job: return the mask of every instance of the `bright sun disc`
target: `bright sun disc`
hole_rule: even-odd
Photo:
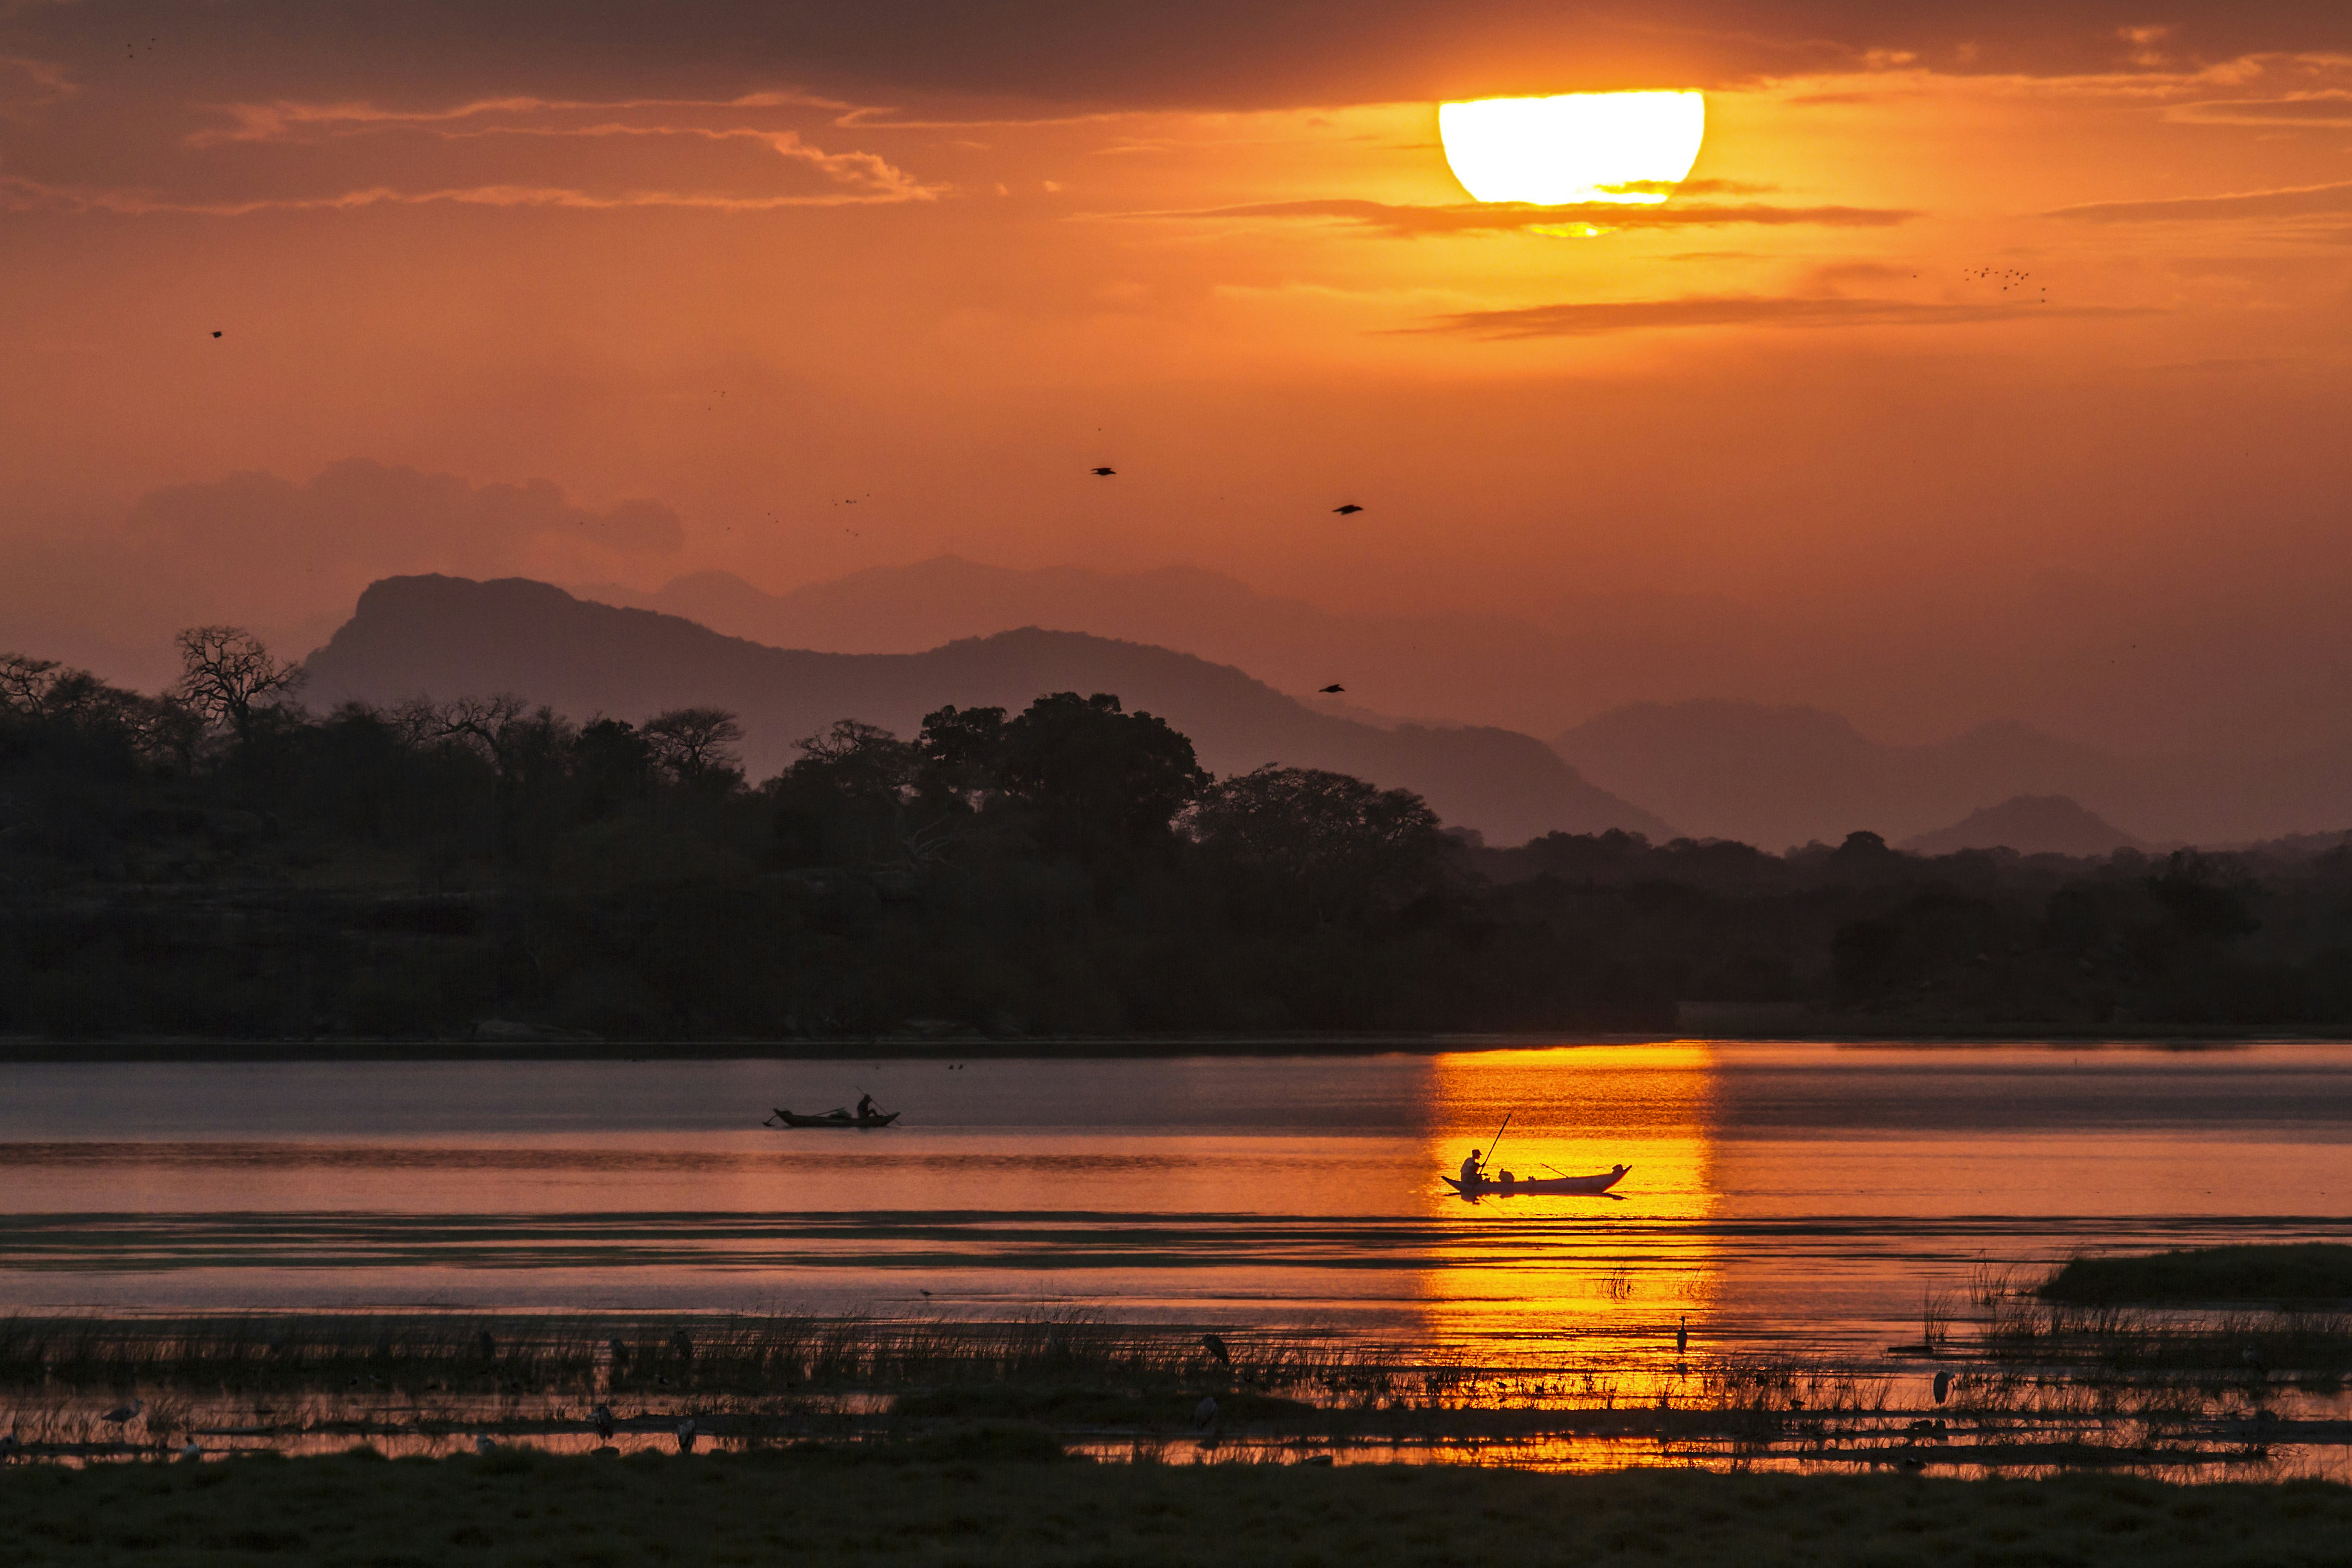
[[[1448,102],[1439,106],[1440,135],[1450,167],[1465,188],[1481,202],[1522,202],[1549,205],[1592,202],[1654,204],[1665,200],[1665,191],[1624,187],[1672,185],[1686,178],[1699,151],[1705,130],[1704,96],[1696,91],[1637,91]]]

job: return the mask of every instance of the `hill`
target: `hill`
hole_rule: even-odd
[[[743,757],[753,778],[775,773],[793,760],[793,742],[847,717],[911,735],[925,713],[944,705],[1022,707],[1040,693],[1066,689],[1116,692],[1128,707],[1156,712],[1192,738],[1204,765],[1223,775],[1271,762],[1332,769],[1422,794],[1446,821],[1510,843],[1554,830],[1594,832],[1614,827],[1662,837],[1672,832],[1657,816],[1589,784],[1540,741],[1507,729],[1404,724],[1391,730],[1314,710],[1235,668],[1164,648],[1076,633],[1019,629],[905,654],[843,654],[780,648],[722,634],[678,616],[583,601],[548,584],[518,578],[484,582],[436,575],[384,578],[362,593],[353,616],[307,662],[311,703],[514,692],[578,719],[602,713],[634,720],[667,708],[709,702],[737,711],[748,731]]]
[[[2151,846],[2117,828],[2076,802],[2063,795],[2020,795],[1996,805],[1981,808],[1951,826],[1913,837],[1898,847],[1921,855],[1945,855],[1966,849],[2009,848],[2022,854],[2054,854],[2076,857],[2104,856],[2120,848],[2148,849]]]
[[[1947,742],[1895,746],[1870,739],[1841,716],[1814,708],[1724,700],[1634,704],[1611,711],[1561,734],[1553,744],[1580,773],[1607,788],[1649,801],[1687,831],[1777,848],[1814,840],[1834,843],[1857,828],[1877,831],[1891,841],[1934,830],[1990,803],[2030,795],[2065,795],[2122,815],[2147,794],[2159,769],[2056,739],[2013,721],[1981,725]]]

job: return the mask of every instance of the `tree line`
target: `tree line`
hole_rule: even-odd
[[[460,1037],[485,1022],[626,1037],[954,1033],[1672,1030],[1680,1002],[1796,1005],[1883,1033],[2352,1023],[2352,851],[2324,842],[2231,857],[1903,856],[1869,833],[1776,857],[1740,844],[1559,834],[1505,849],[1446,829],[1417,795],[1326,771],[1273,765],[1214,779],[1179,731],[1108,694],[1044,693],[1024,710],[940,708],[911,739],[846,719],[801,742],[793,765],[755,784],[740,769],[737,717],[711,706],[578,722],[509,694],[306,710],[299,669],[235,626],[183,632],[181,680],[151,696],[43,659],[0,655],[0,1031],[52,1035]]]

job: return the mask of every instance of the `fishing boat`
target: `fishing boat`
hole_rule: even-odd
[[[1507,1196],[1525,1194],[1572,1194],[1597,1195],[1606,1194],[1626,1175],[1632,1167],[1621,1164],[1610,1171],[1595,1174],[1549,1177],[1519,1177],[1507,1172],[1495,1178],[1484,1178],[1465,1184],[1452,1175],[1441,1178],[1458,1194],[1468,1199],[1486,1195]]]
[[[888,1127],[899,1118],[900,1111],[857,1117],[845,1109],[837,1108],[832,1111],[819,1115],[797,1114],[782,1109],[776,1109],[762,1125],[779,1128],[800,1128],[872,1129]]]

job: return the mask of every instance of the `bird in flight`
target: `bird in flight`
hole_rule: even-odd
[[[216,330],[212,331],[211,336],[215,339],[221,338],[224,333],[220,331]]]
[[[1359,505],[1351,502],[1343,504],[1333,509],[1334,514],[1348,515],[1365,510]]]
[[[1093,475],[1098,477],[1114,477],[1117,471],[1113,468],[1108,467],[1096,467],[1090,470]]]
[[[1346,689],[1342,685],[1335,683],[1319,689],[1319,694],[1336,694],[1343,692]]]

